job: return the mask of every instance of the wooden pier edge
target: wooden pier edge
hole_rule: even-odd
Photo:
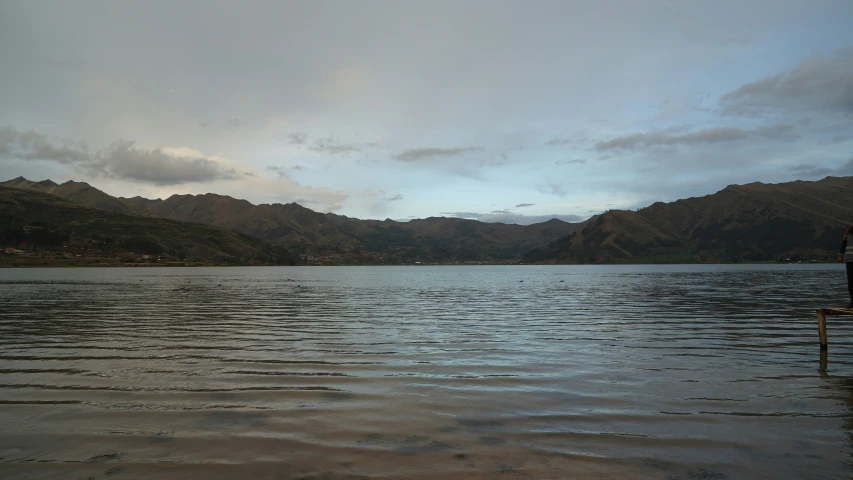
[[[826,316],[835,315],[853,315],[853,308],[823,308],[817,310],[819,335],[820,350],[825,352],[828,348],[828,344],[826,328]]]

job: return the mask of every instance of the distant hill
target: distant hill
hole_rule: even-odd
[[[404,222],[357,219],[339,215],[318,213],[295,203],[254,205],[247,201],[210,193],[202,195],[174,195],[165,200],[155,199],[113,197],[83,182],[68,182],[58,185],[50,181],[34,182],[19,177],[0,185],[43,192],[88,206],[116,212],[213,225],[235,231],[285,247],[294,252],[309,256],[330,257],[345,263],[393,263],[417,261],[447,263],[460,261],[501,262],[516,261],[532,249],[542,247],[579,229],[583,223],[568,223],[556,219],[538,224],[525,226],[512,224],[488,223],[465,219],[438,217]]]
[[[668,203],[659,202],[637,211],[612,210],[600,216],[572,235],[564,237],[541,249],[534,249],[523,258],[526,263],[597,263],[635,261],[665,262],[730,261],[786,261],[792,258],[830,259],[835,257],[845,227],[853,222],[853,177],[828,177],[816,182],[795,181],[790,183],[733,185],[711,195]]]
[[[165,200],[157,200],[143,206],[138,212],[143,215],[214,225],[234,230],[261,239],[292,248],[296,251],[317,253],[327,251],[345,252],[360,247],[359,242],[329,222],[326,215],[311,210],[294,203],[288,204],[267,204],[255,205],[245,200],[237,199],[228,196],[209,193],[201,195],[174,195]]]
[[[0,186],[0,246],[16,248],[25,244],[27,249],[93,253],[102,256],[161,255],[169,259],[230,264],[296,264],[300,259],[281,246],[274,246],[254,238],[224,229],[206,225],[154,218],[127,215],[81,205],[39,191],[35,188],[20,189]],[[57,186],[39,182],[46,189],[55,193],[65,184]],[[85,193],[85,189],[67,189],[68,192]],[[84,197],[97,200],[97,195]]]
[[[371,253],[384,255],[390,262],[418,260],[432,262],[475,261],[499,261],[518,260],[530,249],[543,246],[578,229],[581,224],[572,224],[555,219],[545,223],[527,226],[442,217],[400,222],[389,220],[362,220],[330,213],[322,214],[296,204],[268,204],[254,205],[247,201],[216,194],[198,195],[175,195],[165,200],[143,205],[139,214],[209,224],[231,229],[310,255]]]
[[[362,248],[378,252],[387,252],[399,257],[411,260],[439,261],[446,259],[482,261],[497,260],[518,260],[531,249],[545,245],[580,228],[580,223],[569,223],[556,219],[533,225],[523,225],[481,222],[473,220],[442,217],[433,217],[405,222],[366,220],[359,220],[328,213],[326,218],[343,232],[358,240]]]

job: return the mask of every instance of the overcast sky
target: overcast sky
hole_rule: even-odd
[[[658,201],[710,194],[731,183],[780,182],[853,173],[853,0],[623,1],[240,1],[0,1],[0,181],[21,175],[32,180],[85,181],[113,195],[164,198],[176,193],[221,193],[259,203],[296,201],[309,208],[362,218],[399,219],[454,215],[490,221],[529,223],[552,218],[581,219],[610,208],[636,208]]]

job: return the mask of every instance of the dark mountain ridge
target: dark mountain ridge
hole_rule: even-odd
[[[285,249],[239,233],[209,225],[130,215],[84,206],[35,189],[23,189],[0,186],[0,246],[13,249],[24,248],[28,254],[49,251],[61,256],[81,256],[137,259],[141,256],[195,262],[238,265],[253,264],[296,264],[300,259]]]
[[[400,222],[389,220],[362,220],[332,213],[319,213],[295,203],[254,205],[248,201],[211,193],[200,195],[173,195],[165,200],[155,199],[113,197],[83,182],[68,182],[58,185],[50,181],[34,182],[20,177],[0,184],[0,185],[43,192],[88,206],[120,213],[207,224],[235,231],[282,246],[313,259],[350,263],[395,263],[417,261],[443,263],[466,262],[510,262],[519,260],[525,253],[576,231],[584,223],[569,223],[556,219],[532,225],[489,223],[457,218],[438,217]]]
[[[636,261],[667,262],[728,261],[785,261],[791,258],[833,259],[844,230],[853,220],[853,177],[827,177],[819,181],[798,181],[775,184],[753,183],[742,185],[731,185],[711,195],[684,199],[669,203],[658,202],[637,211],[614,210],[605,213],[573,234],[562,238],[544,248],[536,249],[525,256],[524,262],[541,263],[598,263]]]

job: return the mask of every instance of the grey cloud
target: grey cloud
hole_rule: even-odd
[[[580,222],[587,218],[578,215],[570,214],[536,215],[531,215],[517,214],[505,211],[489,213],[463,212],[443,212],[442,215],[450,215],[454,217],[475,220],[488,223],[498,223],[528,225],[546,222],[552,219],[557,219],[568,222]]]
[[[777,86],[782,76],[780,75],[764,78],[751,83],[746,84],[734,91],[727,94],[723,97],[723,101],[731,100],[735,100],[740,97],[756,95],[761,95],[769,93]]]
[[[853,176],[853,158],[851,158],[843,165],[834,171],[835,174],[841,176]]]
[[[754,135],[771,139],[786,140],[793,140],[799,138],[799,135],[795,132],[793,124],[777,124],[776,125],[764,126],[751,131]]]
[[[798,177],[814,177],[830,175],[833,171],[833,169],[828,168],[815,164],[799,164],[791,167],[791,172]]]
[[[555,195],[562,197],[566,196],[569,192],[563,187],[559,185],[553,184],[543,185],[538,187],[537,190],[541,193]]]
[[[581,159],[570,159],[566,160],[560,160],[556,161],[556,165],[575,164],[585,164],[587,160]]]
[[[853,115],[853,47],[847,47],[830,56],[814,55],[804,61],[791,71],[758,80],[744,85],[720,98],[724,113],[736,115],[751,115],[779,111],[836,111]]]
[[[208,122],[199,121],[198,123],[197,121],[199,127],[205,128],[209,127],[211,124]]]
[[[853,176],[853,157],[837,168],[830,168],[816,164],[802,164],[791,167],[791,171],[793,175],[799,178],[808,178],[830,176]]]
[[[238,175],[233,169],[225,170],[216,162],[205,158],[181,157],[174,157],[165,153],[160,149],[147,150],[136,148],[133,141],[118,141],[108,149],[95,155],[90,163],[78,165],[84,170],[94,175],[99,175],[115,178],[139,181],[162,185],[171,185],[195,182],[204,182],[222,179],[237,179]]]
[[[821,135],[827,135],[830,142],[834,143],[838,143],[853,139],[853,117],[844,119],[839,122],[835,122],[822,125],[812,130]]]
[[[79,170],[93,176],[132,180],[162,185],[170,185],[194,182],[203,182],[221,179],[239,179],[239,174],[232,169],[225,170],[216,162],[205,158],[177,157],[166,154],[160,149],[148,150],[137,148],[132,141],[117,141],[107,149],[90,154],[86,145],[59,139],[53,139],[33,131],[21,132],[8,127],[0,131],[0,157],[9,159],[54,161],[59,163],[73,166]]]
[[[313,151],[335,155],[347,155],[347,154],[361,151],[361,149],[353,145],[345,144],[340,144],[338,141],[331,137],[324,138],[318,139],[308,148]]]
[[[267,171],[276,173],[279,177],[283,177],[288,176],[288,170],[294,170],[298,171],[300,170],[304,170],[304,166],[297,164],[292,166],[288,167],[273,165],[269,165],[265,167]]]
[[[288,143],[294,145],[304,145],[307,140],[307,134],[302,132],[295,132],[288,135]]]
[[[373,216],[377,216],[384,215],[391,211],[391,203],[403,200],[404,195],[400,193],[392,194],[388,194],[382,191],[363,191],[365,192],[360,192],[356,195],[367,197],[373,197],[374,199],[369,205],[368,209]]]
[[[507,157],[503,154],[501,159],[491,158],[481,158],[477,163],[480,167],[491,166],[498,166],[507,165],[508,163]]]
[[[481,151],[481,147],[442,148],[428,147],[428,148],[409,149],[397,154],[394,158],[399,161],[410,162],[442,157],[449,157],[461,155],[469,153]]]
[[[239,118],[233,118],[229,120],[228,119],[227,125],[232,128],[238,128],[241,126],[241,122]]]
[[[565,138],[555,138],[546,142],[544,145],[547,146],[565,145],[570,143],[570,140],[569,140]]]
[[[516,204],[515,208],[520,208],[534,206],[535,204],[526,203]]]
[[[608,141],[598,142],[595,148],[600,151],[602,150],[619,148],[628,149],[634,149],[638,144],[642,144],[647,139],[652,136],[645,134],[633,134],[631,135],[621,136]]]
[[[797,137],[792,125],[784,124],[778,124],[750,130],[728,127],[722,127],[710,128],[680,135],[675,135],[661,132],[653,133],[640,133],[622,136],[606,141],[598,142],[595,147],[599,151],[615,149],[626,149],[630,150],[647,147],[661,146],[706,144],[728,142],[732,142],[747,139],[754,136],[766,138],[781,139],[792,139]]]
[[[721,127],[702,130],[684,135],[673,135],[662,133],[645,134],[641,133],[628,135],[597,143],[595,148],[600,151],[611,149],[633,149],[640,147],[681,144],[726,142],[744,139],[750,135],[742,129]]]
[[[284,167],[271,165],[266,166],[266,170],[275,173],[279,177],[283,177],[287,176],[286,170],[288,170]]]
[[[61,139],[54,139],[32,131],[20,132],[10,127],[6,127],[0,131],[0,157],[27,160],[50,160],[65,164],[80,164],[88,161],[90,157],[86,144],[73,142]]]

